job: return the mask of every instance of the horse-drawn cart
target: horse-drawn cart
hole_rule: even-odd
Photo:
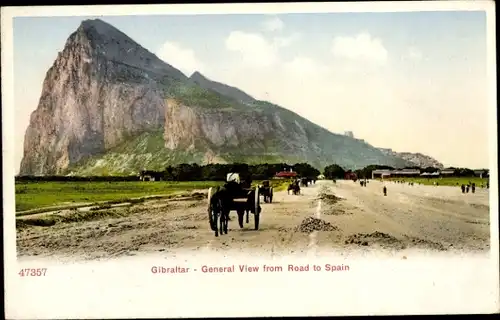
[[[291,190],[295,196],[300,194],[300,182],[297,178],[297,180],[292,181],[289,185],[287,189],[287,190],[288,195]]]
[[[246,214],[246,223],[249,223],[249,215],[251,211],[254,215],[255,230],[258,230],[259,226],[261,209],[260,202],[260,196],[259,187],[254,188],[241,182],[238,174],[230,173],[227,177],[227,181],[223,186],[214,188],[209,188],[208,193],[208,212],[210,227],[215,232],[215,236],[218,236],[220,230],[221,234],[228,234],[228,224],[230,211],[236,211],[238,215],[239,228],[243,228],[243,222],[245,212]]]
[[[264,202],[267,203],[272,203],[273,195],[273,187],[270,186],[270,182],[269,180],[265,180],[259,188],[259,194],[264,196]]]

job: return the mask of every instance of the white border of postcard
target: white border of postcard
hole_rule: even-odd
[[[2,77],[3,163],[5,294],[6,317],[11,319],[62,318],[224,317],[279,316],[429,314],[490,313],[499,312],[499,274],[498,202],[497,159],[495,15],[494,1],[400,1],[390,2],[240,4],[183,5],[2,7]],[[310,272],[306,273],[202,274],[198,273],[163,276],[151,273],[151,267],[172,265],[199,266],[206,264],[274,264],[303,263],[299,258],[269,261],[263,258],[243,256],[222,259],[214,254],[194,257],[177,257],[170,259],[146,258],[140,261],[103,262],[83,263],[77,265],[51,264],[40,261],[30,263],[30,267],[49,268],[50,274],[45,277],[21,278],[17,274],[22,265],[16,258],[14,172],[14,147],[13,130],[15,110],[13,104],[13,41],[12,18],[22,16],[72,16],[248,13],[325,12],[390,12],[415,10],[426,11],[457,10],[482,10],[487,12],[487,34],[490,116],[490,178],[491,246],[490,255],[444,256],[429,257],[417,253],[405,260],[398,257],[354,257],[330,256],[307,262],[320,265],[349,263],[351,270],[345,273]]]

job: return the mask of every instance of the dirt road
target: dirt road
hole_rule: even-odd
[[[204,252],[233,250],[255,254],[318,254],[323,251],[346,252],[350,250],[398,250],[412,248],[446,251],[455,250],[489,250],[489,197],[486,189],[478,189],[475,194],[462,194],[458,187],[415,186],[387,183],[388,195],[382,196],[382,182],[372,181],[365,187],[351,181],[319,181],[315,184],[301,189],[301,195],[288,195],[286,191],[276,192],[272,204],[263,203],[259,231],[253,230],[253,214],[243,230],[239,228],[236,214],[232,211],[229,234],[216,238],[209,227],[207,215],[207,200],[155,200],[124,207],[105,209],[99,214],[94,212],[94,220],[67,223],[59,223],[49,227],[30,226],[17,229],[18,257],[73,257],[79,259],[105,259],[126,255],[139,255],[149,253],[170,254],[183,251]]]

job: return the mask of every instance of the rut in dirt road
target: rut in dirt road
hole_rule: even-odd
[[[387,234],[397,240],[401,245],[394,245],[395,248],[406,247],[420,247],[432,250],[451,250],[480,251],[489,249],[489,223],[471,223],[471,221],[489,221],[489,195],[485,190],[470,197],[464,197],[457,189],[448,187],[391,185],[391,190],[388,196],[383,196],[380,191],[382,183],[373,180],[367,187],[361,187],[344,180],[331,187],[333,191],[345,199],[342,205],[350,208],[354,214],[349,217],[337,217],[342,221],[339,225],[345,232],[344,224],[352,230],[351,236],[345,239],[350,244],[360,242],[366,246],[373,244],[386,244],[388,239],[381,236],[379,240],[366,236],[376,232]],[[357,233],[359,238],[353,238]],[[363,236],[367,240],[360,240]]]

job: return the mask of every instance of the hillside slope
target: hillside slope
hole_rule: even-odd
[[[239,102],[246,103],[253,103],[257,101],[254,98],[239,89],[219,82],[213,81],[207,78],[199,72],[197,71],[190,76],[190,80],[194,83],[203,88],[214,91],[224,96],[229,97]]]
[[[444,169],[444,165],[440,162],[432,157],[425,155],[421,153],[403,152],[396,152],[390,149],[380,148],[381,151],[385,154],[403,159],[419,167],[423,168],[432,167],[440,169]]]

